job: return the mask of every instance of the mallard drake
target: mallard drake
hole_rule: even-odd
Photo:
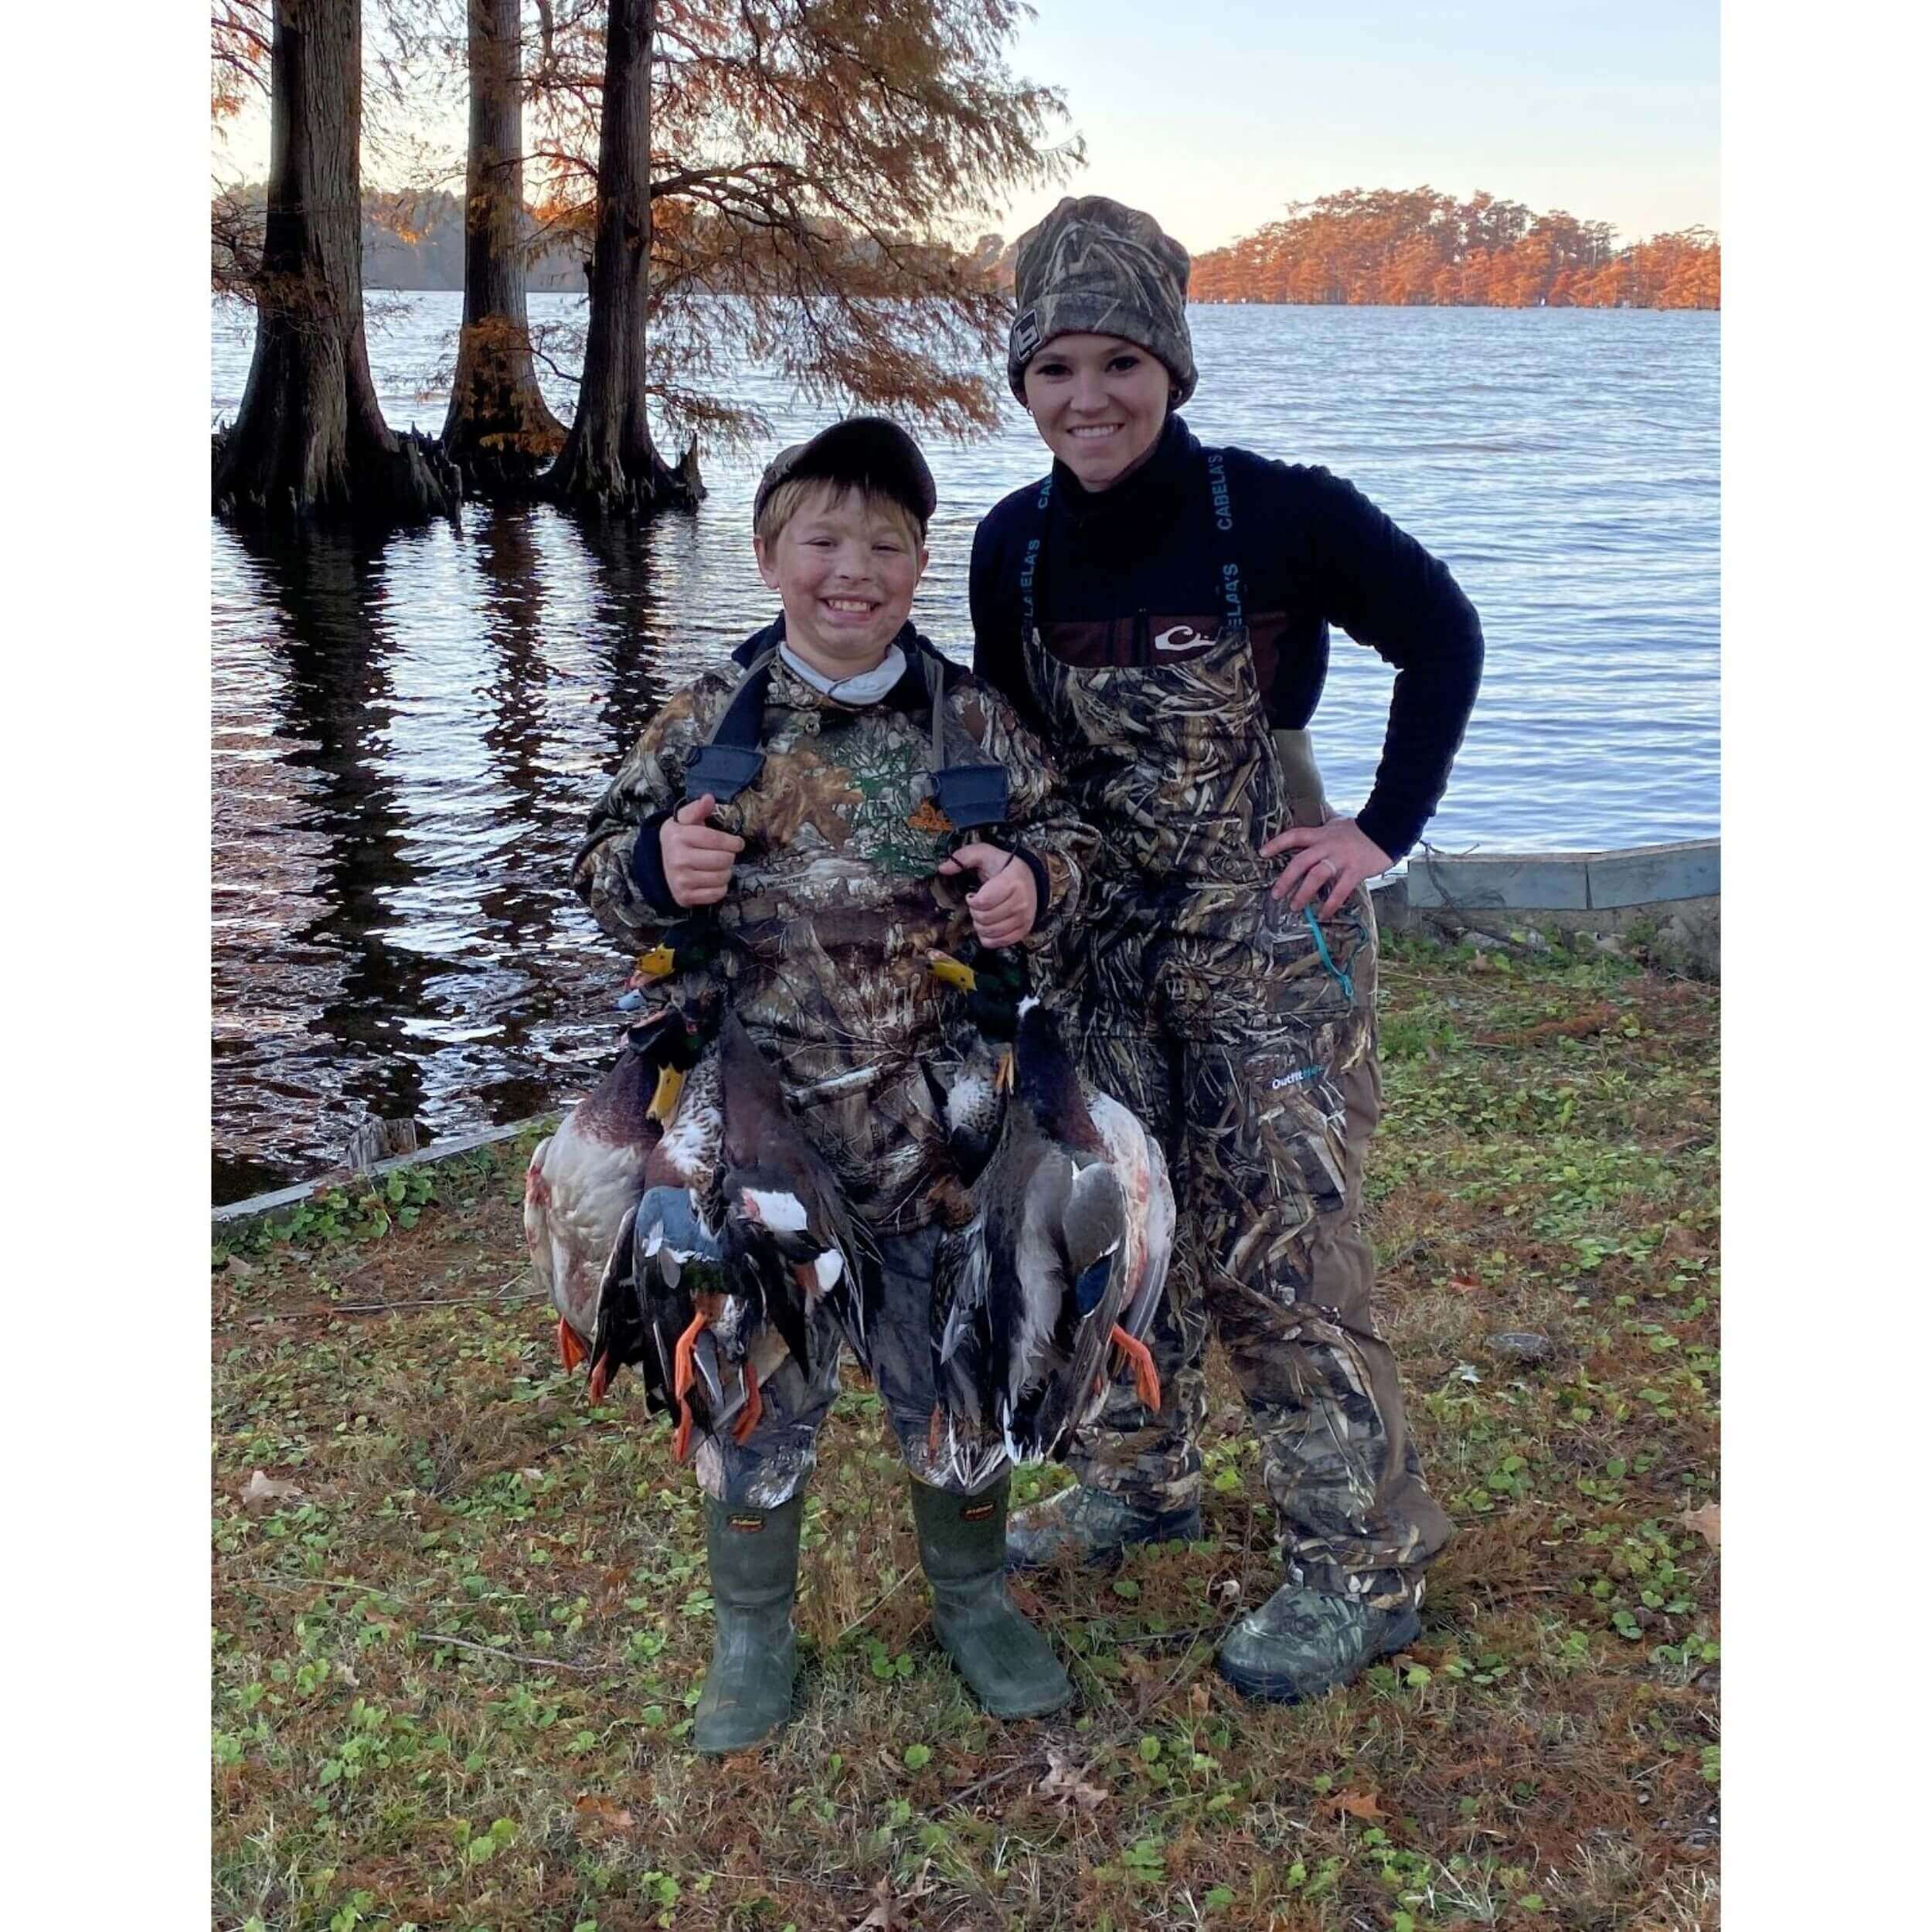
[[[775,1073],[734,1014],[725,1013],[714,1046],[690,1072],[674,1114],[646,1162],[641,1199],[600,1286],[593,1386],[628,1362],[640,1364],[648,1406],[679,1415],[673,1451],[683,1461],[694,1430],[714,1435],[727,1425],[742,1441],[763,1412],[758,1385],[790,1353],[811,1374],[810,1313],[822,1301],[860,1349],[876,1293],[876,1257],[862,1229],[847,1214],[834,1176],[791,1115]]]
[[[1118,1347],[1131,1362],[1141,1400],[1158,1410],[1160,1388],[1148,1351],[1119,1318],[1137,1301],[1150,1319],[1172,1238],[1172,1201],[1157,1148],[1125,1107],[1084,1087],[1049,1013],[1030,995],[1019,1002],[1009,1084],[997,1144],[971,1189],[972,1216],[940,1243],[932,1314],[935,1387],[934,1437],[951,1441],[956,1475],[969,1490],[989,1478],[1002,1454],[1015,1463],[1063,1454],[1071,1435],[1103,1398],[1109,1349]]]
[[[937,949],[928,954],[929,968],[937,978],[961,995],[941,1056],[923,1069],[961,1179],[969,1185],[983,1168],[997,1139],[1003,1107],[1003,1091],[1019,1002],[1031,989],[1025,957],[1014,949],[1002,953],[978,947],[971,963]]]
[[[785,1100],[776,1071],[733,1013],[727,1013],[720,1031],[718,1055],[724,1097],[723,1172],[719,1191],[723,1260],[733,1292],[753,1303],[755,1316],[780,1332],[802,1370],[811,1375],[807,1317],[817,1304],[825,1303],[863,1362],[879,1287],[878,1254],[869,1237],[848,1209],[833,1171],[811,1143]]]
[[[971,1037],[951,1048],[944,1078],[927,1074],[956,1154],[966,1161],[978,1156],[967,1179],[984,1165],[1002,1117],[1020,1002],[1029,994],[1030,978],[1023,954],[980,948],[969,962],[937,950],[928,955],[934,975],[964,994],[961,1014],[971,1023]],[[1128,1209],[1127,1283],[1120,1325],[1132,1338],[1145,1335],[1165,1282],[1175,1231],[1175,1206],[1165,1157],[1157,1140],[1131,1108],[1080,1076],[1079,1087],[1124,1192]]]
[[[703,1043],[689,1014],[667,1006],[628,1028],[623,1048],[605,1077],[534,1150],[526,1175],[522,1220],[532,1265],[557,1310],[556,1342],[564,1366],[573,1369],[583,1361],[595,1330],[599,1289],[626,1217],[637,1200],[649,1157],[676,1102],[684,1070],[694,1063]]]

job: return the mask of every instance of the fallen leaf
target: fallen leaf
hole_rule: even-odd
[[[910,1923],[900,1915],[900,1906],[920,1898],[933,1889],[929,1883],[922,1883],[902,1895],[893,1893],[889,1876],[881,1876],[872,1892],[876,1902],[864,1918],[858,1922],[851,1932],[903,1932]]]
[[[633,1824],[633,1814],[628,1809],[621,1808],[608,1800],[593,1794],[583,1794],[575,1800],[575,1808],[581,1816],[617,1829],[627,1829]]]
[[[1203,1716],[1208,1712],[1210,1704],[1210,1697],[1207,1685],[1204,1682],[1196,1682],[1190,1689],[1189,1698],[1189,1708],[1196,1716]]]
[[[1584,1038],[1600,1032],[1617,1017],[1613,1008],[1603,1005],[1573,1015],[1543,1021],[1521,1029],[1503,1032],[1479,1033],[1474,1036],[1476,1044],[1490,1046],[1530,1046],[1554,1037]]]
[[[1451,1378],[1473,1385],[1479,1385],[1482,1379],[1481,1374],[1473,1364],[1460,1363],[1451,1372]]]
[[[1241,1597],[1243,1586],[1239,1577],[1230,1577],[1222,1580],[1215,1587],[1214,1594],[1218,1599],[1224,1603],[1232,1604]]]
[[[520,1478],[528,1485],[533,1485],[539,1484],[543,1480],[543,1471],[538,1468],[533,1466],[520,1468],[518,1473]]]
[[[1693,1511],[1685,1511],[1678,1519],[1683,1526],[1701,1535],[1712,1549],[1719,1547],[1720,1527],[1720,1505],[1713,1502]]]
[[[1464,1276],[1452,1276],[1448,1279],[1447,1286],[1456,1291],[1466,1294],[1481,1293],[1482,1284],[1476,1279]]]
[[[224,1270],[238,1280],[245,1281],[251,1277],[258,1271],[257,1266],[246,1260],[239,1255],[230,1254],[225,1259]]]
[[[1073,1804],[1091,1813],[1108,1801],[1110,1794],[1106,1787],[1088,1784],[1081,1778],[1080,1767],[1075,1767],[1059,1751],[1049,1749],[1049,1774],[1034,1787],[1037,1792],[1063,1805]]]
[[[1388,1815],[1380,1807],[1376,1793],[1345,1791],[1329,1801],[1338,1812],[1345,1813],[1366,1822],[1372,1823]]]
[[[249,1482],[240,1492],[241,1499],[246,1505],[267,1501],[299,1498],[304,1492],[294,1482],[270,1478],[262,1469],[256,1468]]]

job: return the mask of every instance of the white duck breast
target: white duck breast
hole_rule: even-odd
[[[1164,1287],[1173,1248],[1176,1219],[1175,1205],[1164,1155],[1138,1117],[1110,1094],[1094,1089],[1087,1094],[1090,1113],[1106,1147],[1108,1162],[1121,1184],[1126,1208],[1125,1281],[1118,1320],[1129,1335],[1144,1338]]]
[[[598,1288],[624,1217],[635,1203],[641,1188],[649,1149],[637,1141],[617,1143],[603,1138],[581,1124],[581,1107],[536,1148],[526,1176],[523,1212],[525,1238],[534,1270],[558,1312],[581,1339],[587,1340],[594,1326]]]

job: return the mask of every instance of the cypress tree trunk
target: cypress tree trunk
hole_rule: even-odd
[[[468,52],[470,107],[466,193],[464,315],[451,397],[443,433],[443,445],[471,493],[499,496],[525,492],[538,471],[563,446],[564,430],[544,402],[536,378],[529,338],[526,267],[522,247],[523,182],[521,84],[520,0],[469,0]]]
[[[577,411],[563,451],[544,481],[546,493],[563,502],[640,515],[668,505],[692,508],[702,495],[692,449],[674,471],[655,450],[647,418],[645,355],[650,253],[650,78],[655,0],[610,0],[598,164],[597,216],[590,279],[590,313]]]
[[[361,282],[359,160],[361,20],[359,0],[276,0],[271,54],[271,155],[253,362],[240,409],[233,425],[216,439],[213,493],[217,512],[242,523],[350,520],[386,525],[414,523],[457,510],[456,474],[428,438],[392,433],[381,415],[367,361]]]

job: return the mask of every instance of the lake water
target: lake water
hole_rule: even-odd
[[[696,516],[666,515],[639,532],[600,531],[548,510],[467,509],[461,534],[445,525],[366,549],[344,542],[276,549],[213,527],[214,1199],[223,1202],[321,1170],[365,1114],[416,1117],[433,1136],[519,1118],[583,1090],[613,1050],[613,997],[624,968],[563,883],[587,808],[653,705],[770,614],[749,552],[749,502],[759,460],[706,461],[709,495]],[[1447,851],[1597,848],[1715,834],[1719,801],[1719,317],[1706,313],[1209,307],[1190,311],[1202,385],[1185,414],[1198,434],[1346,475],[1450,565],[1481,612],[1488,650],[1483,690],[1430,842]],[[916,614],[942,646],[968,653],[964,581],[973,527],[986,506],[1046,467],[1029,419],[1010,401],[1000,434],[975,446],[928,445],[941,497]],[[386,296],[370,357],[389,422],[440,430],[460,295]],[[1338,634],[1315,735],[1331,799],[1349,810],[1364,798],[1379,753],[1392,673]],[[214,314],[212,408],[232,417],[244,387],[251,340],[246,311]],[[758,370],[735,384],[790,441],[830,418]],[[537,296],[533,321],[577,313],[574,298]]]

